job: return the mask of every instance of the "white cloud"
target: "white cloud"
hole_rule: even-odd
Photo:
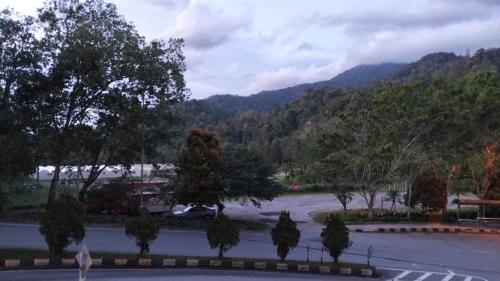
[[[208,2],[200,1],[190,1],[186,8],[181,11],[175,19],[174,25],[167,32],[168,35],[174,37],[180,37],[185,39],[187,47],[199,49],[208,49],[221,44],[228,40],[233,34],[250,26],[252,21],[251,14],[241,9],[236,9],[228,7],[224,8],[219,8],[214,5],[209,5]]]
[[[266,90],[278,89],[299,84],[306,83],[315,82],[329,79],[336,75],[339,71],[338,64],[332,63],[325,65],[312,65],[305,67],[289,66],[280,68],[274,71],[265,71],[257,75],[254,80],[245,90],[245,94],[251,94]]]
[[[500,30],[500,19],[493,19],[488,21],[477,21],[465,23],[459,23],[438,28],[432,28],[413,30],[405,30],[393,32],[381,32],[369,37],[359,38],[350,42],[352,47],[345,53],[346,61],[353,65],[361,63],[398,62],[406,62],[413,61],[426,54],[441,51],[450,51],[460,53],[464,53],[466,49],[475,50],[481,48],[499,47],[500,43],[500,38],[491,35],[491,30]]]

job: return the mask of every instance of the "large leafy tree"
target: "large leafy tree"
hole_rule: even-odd
[[[325,168],[331,172],[336,182],[343,185],[352,186],[362,195],[368,207],[369,217],[373,217],[373,210],[377,194],[383,186],[395,180],[400,180],[406,176],[401,173],[404,167],[417,160],[419,140],[425,130],[428,117],[425,113],[425,109],[417,106],[425,105],[426,99],[420,96],[422,85],[414,84],[407,85],[391,85],[375,87],[371,89],[354,93],[345,109],[333,119],[331,133],[325,135],[320,141],[325,156],[322,161]]]
[[[275,173],[275,168],[273,164],[259,155],[257,151],[253,151],[243,146],[228,146],[224,147],[223,152],[224,165],[221,174],[221,179],[224,189],[224,197],[245,201],[249,200],[256,206],[260,206],[261,202],[265,200],[272,200],[280,193],[281,187],[271,178]]]
[[[21,103],[25,109],[36,113],[26,124],[44,136],[44,151],[47,155],[48,161],[56,167],[49,192],[48,205],[54,201],[61,167],[73,159],[85,159],[90,166],[90,174],[84,183],[80,195],[82,201],[88,187],[94,182],[106,166],[115,162],[130,163],[134,157],[130,152],[138,150],[143,137],[149,111],[163,105],[183,99],[185,92],[183,73],[185,69],[181,40],[159,41],[145,42],[132,25],[119,15],[114,5],[98,0],[54,0],[46,3],[38,14],[38,22],[43,60],[38,64],[43,65],[37,73],[35,82],[25,88],[20,96]]]
[[[219,137],[215,132],[211,132],[204,129],[197,128],[191,130],[190,134],[187,139],[187,145],[181,154],[178,165],[177,172],[177,182],[176,199],[180,204],[211,205],[216,205],[222,210],[221,199],[224,193],[223,186],[221,182],[221,172],[223,167],[223,163],[221,141]]]
[[[11,10],[0,11],[0,156],[0,212],[2,208],[2,202],[6,201],[6,193],[1,191],[17,178],[31,173],[34,169],[34,143],[33,138],[27,130],[21,125],[17,108],[13,98],[21,86],[30,82],[30,75],[37,69],[38,53],[36,49],[38,42],[32,32],[33,18],[14,15]]]

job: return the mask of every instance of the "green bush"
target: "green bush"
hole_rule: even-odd
[[[326,227],[322,229],[321,236],[323,240],[323,245],[328,251],[330,255],[334,260],[335,263],[338,263],[338,258],[342,253],[346,249],[350,247],[352,243],[349,238],[349,231],[344,222],[338,216],[334,215],[330,215],[326,221]]]
[[[279,217],[279,219],[275,227],[271,231],[272,239],[275,246],[277,245],[277,253],[281,260],[285,260],[290,248],[294,248],[298,244],[300,236],[300,232],[297,228],[296,223],[290,218],[290,214],[286,211],[282,211]]]
[[[128,220],[126,224],[126,235],[129,237],[134,237],[136,240],[136,244],[140,249],[140,255],[143,255],[149,253],[149,243],[157,238],[158,233],[160,228],[158,223],[148,212],[142,212],[138,217],[133,217]]]
[[[54,205],[42,215],[40,230],[40,234],[44,235],[51,254],[57,256],[61,256],[64,249],[72,243],[74,242],[78,243],[82,241],[85,235],[84,219],[85,211],[85,205],[76,200],[75,198],[68,194],[62,194],[54,203]]]
[[[230,220],[227,216],[220,212],[215,219],[210,222],[207,229],[207,238],[209,242],[210,247],[213,249],[219,247],[219,252],[218,254],[219,258],[223,258],[223,253],[228,251],[231,248],[239,243],[239,236],[240,232],[238,226]]]

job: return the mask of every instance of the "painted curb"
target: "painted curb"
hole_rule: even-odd
[[[339,267],[333,264],[327,263],[321,264],[315,262],[311,264],[305,262],[265,261],[237,259],[225,258],[227,259],[181,257],[177,258],[149,257],[127,258],[118,256],[112,257],[100,258],[92,258],[93,267],[102,268],[115,268],[119,269],[130,268],[164,268],[168,267],[185,268],[197,267],[204,268],[262,270],[285,272],[310,273],[334,275],[348,275],[364,277],[377,277],[378,273],[376,269],[372,267],[368,268],[362,266],[358,268],[344,267]],[[68,268],[77,268],[77,264],[74,258],[25,258],[21,259],[4,259],[0,260],[0,270],[25,269],[45,269]]]
[[[35,258],[33,263],[34,263],[35,268],[36,267],[45,267],[49,265],[50,260],[47,258]]]
[[[63,266],[74,266],[76,264],[76,260],[73,258],[63,258],[61,262]]]
[[[6,259],[4,263],[4,267],[9,268],[16,268],[20,266],[20,260],[18,259]]]
[[[480,234],[493,234],[497,235],[500,234],[500,230],[492,229],[480,229],[470,228],[442,227],[403,227],[399,228],[387,227],[381,227],[379,228],[366,230],[361,228],[349,228],[349,232],[370,233],[422,233],[457,233]]]
[[[162,261],[162,265],[166,267],[175,267],[176,265],[176,259],[163,259]]]
[[[263,270],[266,269],[266,263],[264,262],[254,262],[254,268],[257,269]]]

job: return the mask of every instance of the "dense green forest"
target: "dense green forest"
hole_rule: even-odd
[[[497,73],[500,66],[500,50],[496,49],[485,50],[481,49],[473,57],[458,56],[452,53],[438,53],[426,55],[416,62],[404,65],[398,64],[362,65],[349,70],[328,81],[306,84],[275,91],[263,92],[249,97],[227,96],[214,96],[204,100],[193,100],[175,105],[174,111],[179,118],[174,130],[176,136],[168,146],[159,147],[152,158],[159,160],[171,160],[178,147],[182,146],[189,129],[195,127],[209,128],[218,131],[223,138],[224,142],[242,144],[256,147],[279,165],[304,166],[317,152],[308,148],[314,135],[322,133],[329,124],[329,120],[341,111],[355,93],[367,95],[375,91],[380,91],[387,85],[410,83],[422,83],[429,86],[433,81],[454,82],[471,73],[479,71],[489,71]],[[258,105],[266,103],[269,107],[273,105],[273,110]],[[272,103],[273,99],[280,99],[277,103]]]
[[[475,191],[481,198],[492,192],[497,172],[500,129],[500,49],[481,50],[472,56],[460,56],[450,53],[439,53],[428,55],[413,63],[403,66],[370,84],[350,87],[323,87],[305,90],[302,96],[268,112],[235,109],[236,114],[221,113],[215,106],[204,107],[204,101],[191,101],[180,106],[197,110],[205,109],[199,114],[190,114],[189,124],[205,127],[218,132],[225,144],[236,144],[245,146],[273,162],[290,177],[305,182],[322,182],[332,186],[350,186],[365,196],[369,210],[373,205],[376,193],[382,187],[391,184],[410,184],[416,175],[430,169],[448,181],[448,188],[452,189],[454,185],[466,185],[469,191]]]

